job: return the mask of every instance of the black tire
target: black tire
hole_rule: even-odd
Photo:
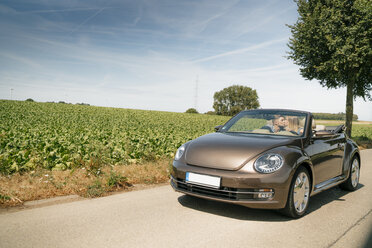
[[[340,188],[347,191],[355,191],[358,187],[360,175],[360,162],[357,156],[354,156],[352,160],[351,159],[349,174],[348,179],[344,182],[339,185]],[[357,173],[357,178],[353,177],[353,173]],[[353,167],[355,166],[359,167],[357,168]],[[356,182],[355,180],[356,178]],[[356,170],[358,171],[355,171]]]
[[[298,168],[293,177],[292,180],[289,191],[288,196],[287,203],[284,209],[281,210],[281,213],[291,218],[299,218],[303,216],[305,214],[309,204],[311,189],[311,183],[309,173],[307,169],[302,166]],[[305,205],[301,211],[298,211],[295,206],[294,197],[294,187],[296,183],[297,178],[302,172],[306,175],[308,182],[308,187],[307,200]]]

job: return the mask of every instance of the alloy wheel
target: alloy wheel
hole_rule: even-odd
[[[357,186],[359,182],[359,177],[360,175],[359,170],[360,172],[359,167],[359,163],[358,159],[354,159],[352,164],[351,173],[351,182],[353,187],[357,187]]]
[[[294,185],[293,196],[293,202],[297,213],[301,213],[306,209],[309,198],[310,187],[309,180],[308,176],[303,172],[301,172],[297,177]]]

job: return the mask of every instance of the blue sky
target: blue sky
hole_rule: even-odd
[[[0,4],[0,99],[10,99],[12,90],[12,98],[19,100],[31,98],[37,101],[64,101],[73,103],[84,102],[91,105],[182,112],[195,105],[200,112],[213,111],[213,93],[234,84],[245,85],[257,90],[262,108],[286,108],[306,110],[316,112],[345,112],[346,88],[327,90],[314,81],[307,81],[299,75],[298,67],[285,58],[290,31],[285,25],[294,23],[297,18],[296,4],[291,0],[231,1],[178,1],[174,0],[98,1],[58,0],[54,1],[30,0],[25,1],[3,0]],[[372,103],[357,99],[354,104],[354,113],[358,114],[360,119],[372,121]]]

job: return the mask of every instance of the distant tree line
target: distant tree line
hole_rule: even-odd
[[[67,104],[71,104],[73,103],[69,103],[64,101],[53,102],[55,101],[47,101],[47,103],[52,103]],[[76,103],[76,105],[82,105],[89,106],[91,105],[87,103],[83,103],[84,102],[80,103]],[[32,102],[36,102],[31,98],[29,98],[24,101]]]
[[[314,115],[315,119],[330,120],[346,120],[346,114],[341,112],[339,113],[311,113]],[[353,121],[357,121],[358,119],[358,115],[354,114],[353,115]]]

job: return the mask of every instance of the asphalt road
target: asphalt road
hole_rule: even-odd
[[[102,198],[65,203],[13,212],[1,212],[0,217],[0,247],[116,247],[264,247],[372,247],[371,233],[372,221],[372,150],[363,150],[362,155],[362,164],[360,186],[357,191],[350,193],[335,188],[319,194],[310,199],[309,213],[301,219],[295,220],[288,219],[271,210],[257,210],[185,196],[173,191],[169,185],[144,190],[118,194]],[[369,238],[369,244],[364,243]]]

